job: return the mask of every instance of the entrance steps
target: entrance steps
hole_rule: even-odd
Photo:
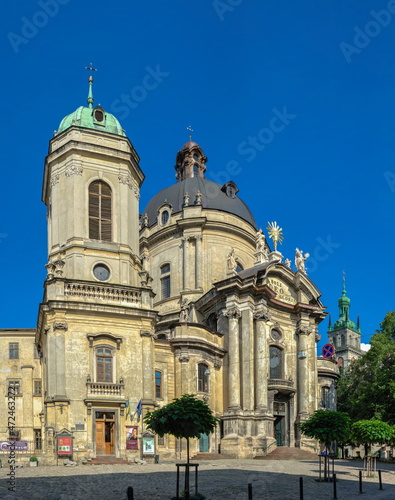
[[[112,456],[107,455],[105,456],[98,456],[88,461],[88,464],[93,465],[103,465],[108,464],[106,465],[122,464],[124,465],[129,463],[129,461],[121,458],[119,458]]]
[[[269,454],[265,456],[255,456],[254,458],[258,460],[312,460],[317,461],[317,454],[306,451],[299,448],[291,447],[277,447],[274,451]]]
[[[232,458],[228,456],[223,454],[213,453],[208,453],[201,452],[199,453],[198,453],[192,457],[191,456],[191,461],[211,460],[216,460],[227,459]]]

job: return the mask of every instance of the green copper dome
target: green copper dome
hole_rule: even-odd
[[[126,135],[119,122],[112,114],[108,113],[102,108],[98,106],[93,108],[91,108],[80,106],[77,110],[65,117],[60,124],[57,133],[60,133],[72,126],[77,126],[124,136]]]
[[[93,78],[89,77],[89,89],[87,101],[88,107],[81,106],[72,113],[66,116],[61,122],[57,131],[57,135],[72,126],[82,127],[123,136],[126,135],[119,122],[112,114],[106,112],[102,107],[98,106],[93,107],[93,103],[94,101],[92,88]]]
[[[330,325],[329,331],[334,331],[345,328],[348,328],[354,331],[356,331],[355,323],[349,319],[349,311],[351,303],[350,298],[346,296],[345,278],[343,276],[342,296],[338,299],[339,315],[339,319],[334,323],[333,329]]]

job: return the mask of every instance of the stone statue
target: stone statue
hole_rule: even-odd
[[[202,203],[202,194],[199,190],[196,194],[195,203],[195,205],[201,205]]]
[[[231,251],[228,255],[227,260],[228,271],[235,271],[237,265],[235,255],[235,251],[233,247]]]
[[[187,322],[189,318],[189,306],[188,301],[187,299],[183,299],[181,303],[181,308],[179,321],[182,322]]]
[[[190,197],[188,192],[187,191],[184,195],[183,201],[183,205],[186,207],[189,206],[189,201]]]
[[[256,234],[256,251],[259,252],[259,251],[264,252],[265,248],[265,237],[262,231],[262,229],[260,229]]]
[[[143,216],[143,221],[142,226],[144,227],[148,227],[149,219],[147,214],[146,212]]]
[[[285,261],[285,265],[289,268],[291,268],[291,261],[290,259],[286,259]]]
[[[305,267],[305,262],[310,255],[310,254],[307,253],[303,254],[303,252],[297,248],[296,247],[295,264],[297,270],[307,275]]]

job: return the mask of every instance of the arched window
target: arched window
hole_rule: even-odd
[[[237,273],[238,273],[244,270],[243,266],[238,262],[236,262],[236,269],[235,269]]]
[[[96,381],[99,382],[112,383],[113,379],[113,361],[112,350],[108,348],[98,348],[96,351]]]
[[[337,341],[336,337],[333,337],[332,342],[333,345],[336,349],[337,345]]]
[[[199,365],[198,363],[198,392],[209,392],[209,375],[210,373],[208,365],[204,363],[200,363]]]
[[[112,241],[112,200],[110,187],[105,183],[99,180],[91,183],[89,187],[89,238],[92,239],[104,241]]]
[[[162,213],[161,218],[161,224],[164,225],[169,221],[169,212],[168,210],[164,210]]]
[[[341,336],[341,346],[345,346],[346,345],[345,341],[345,337],[343,333]]]
[[[279,348],[275,346],[270,346],[270,379],[281,379],[283,375],[283,351]]]
[[[165,299],[170,297],[171,290],[170,273],[170,264],[164,264],[161,268],[161,299]]]

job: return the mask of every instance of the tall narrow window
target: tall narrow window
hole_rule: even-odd
[[[204,364],[205,363],[200,363],[198,366],[198,392],[209,392],[209,373],[210,373],[208,365]]]
[[[111,189],[107,184],[101,181],[93,181],[89,187],[89,238],[104,241],[112,241],[112,210],[111,205],[112,201],[111,196]]]
[[[34,437],[35,449],[37,450],[41,450],[42,448],[42,438],[41,429],[34,429]]]
[[[96,381],[101,382],[112,383],[112,353],[111,349],[99,348],[96,352]]]
[[[155,397],[158,399],[162,398],[162,375],[160,371],[155,371]]]
[[[41,380],[36,380],[34,381],[33,394],[35,396],[41,396],[42,394],[42,384]]]
[[[320,390],[322,391],[321,396],[322,397],[321,402],[321,406],[326,409],[330,409],[330,388],[326,386],[325,386]]]
[[[19,343],[10,343],[9,346],[9,359],[18,359],[19,357]]]
[[[282,368],[283,358],[283,353],[281,349],[275,346],[270,346],[270,379],[281,379],[283,370]]]
[[[171,288],[170,287],[170,264],[166,264],[161,267],[161,299],[165,299],[170,297]]]

